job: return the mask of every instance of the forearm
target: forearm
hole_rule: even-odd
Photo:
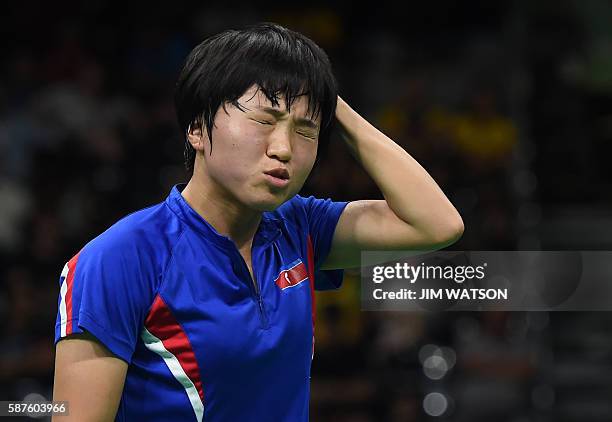
[[[342,136],[355,158],[374,181],[382,193],[389,207],[400,219],[433,238],[460,236],[463,230],[462,220],[458,212],[433,179],[421,165],[402,148],[354,111],[339,97],[336,116]]]

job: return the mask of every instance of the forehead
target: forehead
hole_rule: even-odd
[[[257,85],[252,85],[238,100],[239,103],[251,110],[267,108],[272,108],[276,109],[280,112],[287,112],[284,96],[278,96],[278,106],[273,105],[272,103],[260,89]],[[299,117],[312,118],[312,109],[308,115],[307,113],[309,96],[303,95],[296,98],[291,105],[289,115]],[[317,116],[317,122],[321,117]]]

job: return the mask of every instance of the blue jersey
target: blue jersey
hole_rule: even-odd
[[[114,354],[129,364],[116,420],[181,421],[307,421],[311,363],[314,351],[314,289],[339,288],[344,270],[319,270],[329,252],[334,231],[346,203],[296,195],[273,212],[264,212],[252,245],[252,268],[257,286],[255,286],[245,262],[232,240],[220,234],[187,204],[181,194],[184,184],[174,187],[164,202],[129,215],[90,242],[66,264],[61,275],[55,342],[72,333],[90,332]]]

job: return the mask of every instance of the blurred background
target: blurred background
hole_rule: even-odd
[[[205,36],[259,21],[273,21],[307,34],[328,52],[339,82],[341,95],[360,113],[406,149],[430,172],[462,214],[467,229],[454,250],[586,250],[611,248],[612,237],[612,2],[579,0],[490,2],[437,0],[394,6],[346,3],[297,5],[269,3],[222,7],[201,2],[174,2],[171,7],[155,6],[155,2],[115,4],[97,1],[3,5],[0,74],[0,363],[0,400],[52,397],[54,355],[53,338],[61,267],[88,241],[127,213],[164,200],[172,185],[188,180],[182,165],[182,143],[172,104],[173,86],[184,58]],[[317,345],[313,366],[311,412],[312,421],[505,421],[612,421],[612,317],[609,313],[569,312],[396,313],[360,311],[358,272],[347,271],[342,290],[318,294]],[[320,147],[318,163],[302,193],[342,200],[383,198],[337,138]]]

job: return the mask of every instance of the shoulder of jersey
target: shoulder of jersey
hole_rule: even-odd
[[[179,235],[182,227],[174,213],[162,202],[158,204],[136,211],[122,218],[92,240],[83,249],[103,250],[116,252],[120,251],[138,251],[139,255],[151,249],[155,250],[172,244]]]

